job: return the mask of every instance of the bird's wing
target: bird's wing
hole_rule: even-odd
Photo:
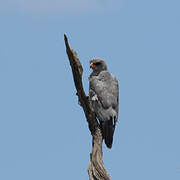
[[[96,115],[98,120],[100,121],[100,125],[102,132],[103,137],[108,148],[112,147],[113,140],[113,136],[116,124],[118,117],[118,101],[119,97],[118,82],[115,77],[111,75],[108,71],[103,71],[97,76],[90,76],[89,81],[90,79],[90,94],[89,92],[90,102],[91,106]]]
[[[101,103],[104,109],[109,109],[107,108],[111,107],[116,110],[117,115],[118,113],[118,106],[119,92],[118,83],[117,79],[113,76],[107,71],[102,71],[98,76],[94,76],[90,78],[90,90],[94,92],[97,97],[97,98]]]

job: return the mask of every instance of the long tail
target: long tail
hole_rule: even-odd
[[[112,146],[113,140],[114,131],[115,129],[115,125],[113,125],[113,120],[111,119],[112,120],[105,121],[101,121],[101,124],[102,134],[105,141],[106,146],[109,148],[113,147]]]

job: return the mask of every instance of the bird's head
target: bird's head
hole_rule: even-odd
[[[104,60],[100,59],[94,59],[90,60],[90,69],[91,67],[93,71],[98,71],[99,72],[105,70],[107,70],[107,66]]]

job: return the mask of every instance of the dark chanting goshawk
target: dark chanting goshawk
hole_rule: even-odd
[[[116,123],[118,119],[119,99],[119,93],[118,82],[116,78],[111,74],[107,71],[107,66],[104,60],[100,59],[94,59],[90,61],[90,67],[92,68],[93,72],[90,74],[89,79],[89,94],[90,104],[92,109],[95,113],[97,119],[99,120],[101,131],[107,147],[110,148],[112,147],[114,131],[115,129]]]

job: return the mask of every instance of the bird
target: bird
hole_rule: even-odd
[[[90,60],[90,67],[93,70],[89,77],[89,98],[90,106],[95,115],[102,133],[103,138],[107,147],[111,149],[113,142],[113,137],[115,129],[116,124],[118,120],[119,102],[119,88],[118,81],[114,75],[113,75],[108,71],[106,62],[102,59],[98,58],[93,58],[95,59]]]

